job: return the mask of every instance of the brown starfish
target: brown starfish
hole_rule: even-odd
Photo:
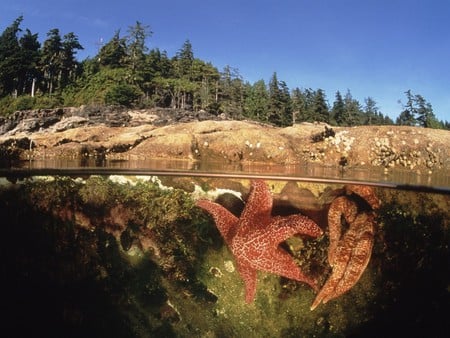
[[[208,200],[198,200],[197,205],[210,213],[225,241],[231,250],[237,262],[238,271],[245,284],[246,295],[245,299],[247,303],[253,302],[256,292],[257,274],[258,270],[274,273],[285,277],[306,283],[317,290],[316,282],[303,274],[291,256],[278,245],[282,242],[295,234],[308,235],[312,237],[317,237],[321,235],[322,231],[317,224],[307,217],[299,214],[287,216],[271,216],[273,201],[267,185],[263,180],[253,180],[251,184],[249,198],[239,219],[222,206]]]
[[[350,289],[359,279],[366,268],[370,260],[373,244],[373,240],[375,224],[375,214],[371,211],[363,211],[358,213],[358,207],[356,203],[347,196],[340,196],[335,199],[330,206],[328,214],[329,233],[330,241],[328,256],[329,263],[333,269],[330,276],[316,297],[310,309],[314,310],[321,302],[326,303],[330,300],[341,295]],[[379,201],[374,193],[372,188],[367,186],[346,186],[347,194],[356,193],[365,199],[370,206],[374,209],[379,207]],[[348,229],[342,236],[342,216],[349,225]]]

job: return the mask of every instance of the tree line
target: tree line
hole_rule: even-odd
[[[43,43],[39,42],[38,35],[27,29],[23,31],[20,26],[24,18],[20,16],[0,34],[0,112],[6,114],[16,110],[62,106],[77,106],[89,104],[110,105],[145,108],[156,107],[166,107],[198,111],[205,110],[214,114],[223,114],[236,119],[250,119],[285,127],[294,123],[319,121],[342,126],[395,124],[402,125],[416,125],[433,128],[450,128],[449,122],[436,120],[431,104],[420,95],[406,90],[406,102],[395,122],[380,111],[375,100],[369,96],[361,103],[353,98],[349,89],[344,93],[336,91],[333,103],[329,105],[324,89],[297,88],[290,90],[274,71],[268,82],[261,80],[251,83],[243,79],[238,69],[228,66],[220,70],[211,63],[195,57],[192,44],[187,39],[174,56],[170,57],[166,52],[156,48],[148,49],[146,42],[153,34],[150,27],[139,22],[129,27],[123,36],[118,29],[109,41],[102,45],[95,57],[77,61],[76,53],[83,48],[74,32],[61,35],[59,29],[50,29]]]

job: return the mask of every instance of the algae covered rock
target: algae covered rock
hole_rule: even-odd
[[[381,201],[377,222],[372,258],[358,283],[344,295],[310,312],[316,292],[303,284],[266,273],[259,273],[257,293],[254,303],[245,304],[244,286],[237,272],[236,262],[221,237],[213,221],[194,204],[196,199],[207,195],[239,213],[248,194],[249,182],[245,179],[226,179],[113,176],[56,177],[1,180],[0,193],[0,214],[3,232],[2,263],[5,279],[4,307],[8,310],[4,318],[5,329],[14,329],[18,336],[29,335],[38,332],[51,336],[89,336],[178,337],[267,336],[271,337],[392,335],[395,331],[410,335],[437,336],[446,329],[450,302],[448,288],[450,278],[448,269],[449,253],[449,195],[432,194],[377,188],[376,192]],[[274,214],[304,213],[313,218],[326,233],[316,241],[292,237],[281,245],[303,269],[323,283],[330,271],[326,260],[328,247],[326,213],[333,196],[343,186],[298,182],[273,181],[269,183],[274,194]]]

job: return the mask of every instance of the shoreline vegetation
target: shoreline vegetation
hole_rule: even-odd
[[[221,71],[211,63],[195,57],[192,44],[187,40],[173,57],[156,47],[149,50],[145,42],[153,35],[150,27],[138,21],[122,36],[118,29],[109,41],[103,44],[96,56],[80,61],[75,56],[83,47],[74,31],[62,35],[58,28],[51,29],[41,44],[39,34],[20,28],[24,17],[20,16],[0,34],[0,115],[7,116],[16,111],[35,109],[63,107],[77,107],[85,105],[117,105],[137,109],[165,108],[180,109],[197,112],[204,111],[217,116],[222,115],[235,120],[248,119],[284,127],[304,122],[324,122],[333,126],[386,125],[420,126],[428,128],[449,129],[450,123],[436,118],[431,104],[419,94],[405,90],[406,99],[395,121],[380,111],[374,98],[367,96],[363,104],[353,98],[349,89],[344,93],[337,91],[334,95],[334,102],[330,104],[323,89],[299,88],[289,89],[284,81],[274,72],[268,82],[262,79],[252,83],[244,79],[236,68],[227,66]]]

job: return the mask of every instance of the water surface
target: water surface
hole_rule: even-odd
[[[6,281],[4,303],[7,312],[5,325],[19,336],[30,335],[62,336],[181,337],[226,337],[257,336],[282,337],[315,336],[319,337],[400,335],[415,336],[439,336],[448,331],[447,315],[450,311],[450,250],[449,212],[450,201],[448,177],[437,177],[432,175],[396,176],[378,172],[338,170],[328,168],[250,165],[246,166],[219,166],[177,161],[96,164],[87,161],[84,166],[69,162],[29,162],[18,167],[1,169],[0,216],[3,228],[2,271]],[[302,270],[323,285],[331,272],[327,259],[329,241],[327,218],[328,207],[337,196],[343,196],[343,186],[350,183],[362,183],[372,186],[382,204],[378,210],[373,251],[369,263],[360,280],[345,294],[310,311],[316,292],[307,285],[265,272],[259,272],[256,297],[250,305],[245,302],[243,282],[237,271],[236,261],[209,215],[194,205],[199,198],[214,199],[239,216],[247,198],[251,179],[263,179],[269,185],[274,201],[273,215],[303,214],[315,221],[324,230],[324,235],[316,239],[294,236],[281,244]]]

